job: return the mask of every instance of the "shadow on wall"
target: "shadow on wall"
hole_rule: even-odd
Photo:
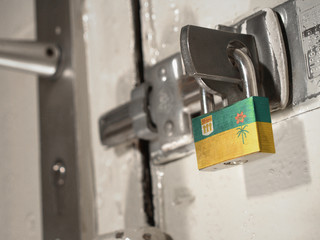
[[[270,194],[308,184],[311,182],[311,178],[309,168],[309,160],[303,123],[295,118],[273,125],[276,153],[263,158],[244,165],[244,174],[247,193],[247,197],[251,197]]]

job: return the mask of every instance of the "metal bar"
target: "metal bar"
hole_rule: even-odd
[[[44,77],[49,77],[53,76],[57,72],[60,56],[60,50],[56,45],[48,43],[43,43],[27,41],[0,40],[0,67],[6,67],[12,69],[38,74]]]
[[[199,85],[195,79],[196,78],[190,77],[186,77],[185,75],[180,81],[180,91],[183,99],[184,105],[185,106],[189,108],[190,105],[194,103],[199,102],[200,98],[199,91],[200,88]]]
[[[130,113],[130,108],[137,108],[136,104],[144,104],[145,99],[138,102],[133,100],[130,102],[124,104],[115,109],[108,112],[100,118],[99,122],[100,134],[100,138],[102,143],[108,147],[112,147],[127,141],[130,141],[138,137],[138,133],[134,131],[133,127],[133,123],[134,119]],[[189,113],[192,114],[200,112],[200,99],[199,86],[197,82],[194,78],[189,77],[187,78],[183,77],[178,80],[180,81],[179,86],[184,105],[188,110]],[[211,103],[210,111],[212,111],[213,107]],[[213,100],[211,96],[211,101],[213,104]]]
[[[86,65],[82,24],[82,0],[74,0],[55,1],[49,0],[36,0],[36,9],[37,35],[39,41],[44,42],[54,41],[60,47],[63,54],[55,81],[43,81],[41,76],[38,81],[41,152],[42,207],[43,211],[43,239],[68,239],[73,240],[94,239],[96,231],[95,220],[96,220],[95,211],[91,143],[91,139],[88,100],[88,90],[86,76]],[[64,166],[59,170],[58,166]]]
[[[179,85],[180,85],[180,89],[181,95],[183,99],[183,104],[187,111],[190,115],[197,114],[201,112],[200,93],[200,87],[198,83],[195,78],[191,77],[185,77],[187,76],[183,77],[182,78]]]
[[[133,139],[136,137],[133,128],[133,123],[129,113],[130,103],[127,103],[109,112],[100,118],[99,124],[100,130],[100,134],[101,142],[105,145],[111,147],[119,144]]]
[[[205,92],[207,91],[203,88],[200,89],[201,103],[201,114],[206,114],[213,111],[214,109],[214,99],[212,94],[207,92]]]
[[[235,64],[235,65],[239,70],[241,78],[243,81],[243,92],[244,90],[246,98],[253,96],[258,96],[258,92],[257,81],[254,66],[252,61],[248,54],[243,50],[242,49],[230,47],[229,49],[228,47],[229,57],[230,57],[234,60]]]

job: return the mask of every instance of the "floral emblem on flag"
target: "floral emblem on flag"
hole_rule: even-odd
[[[246,124],[244,125],[242,125],[237,128],[238,132],[237,130],[237,135],[238,139],[241,135],[242,140],[243,145],[245,142],[245,137],[246,139],[248,132],[249,134],[249,131],[245,129],[248,125]],[[237,124],[241,123],[243,124],[245,119],[247,116],[242,112],[239,114],[238,112],[237,115],[235,118]]]

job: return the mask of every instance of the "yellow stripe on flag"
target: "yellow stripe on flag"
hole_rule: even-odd
[[[195,143],[197,157],[198,163],[198,168],[201,169],[223,162],[239,157],[252,153],[259,152],[263,152],[274,153],[275,151],[273,138],[272,125],[271,123],[261,122],[253,122],[246,126],[245,130],[247,130],[246,135],[239,135],[239,129],[235,128],[225,131],[208,138],[202,140]]]
[[[274,137],[273,136],[272,124],[271,123],[261,122],[256,122],[257,124],[259,138],[260,144],[260,152],[273,153],[275,153]]]

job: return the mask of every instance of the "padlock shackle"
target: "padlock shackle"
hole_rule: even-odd
[[[229,57],[233,60],[240,73],[241,80],[243,81],[243,90],[245,94],[246,98],[248,98],[252,96],[258,96],[258,92],[257,81],[256,75],[253,63],[248,53],[241,48],[236,48],[230,47],[232,48],[228,48],[228,53]]]
[[[210,112],[214,111],[214,95],[208,92],[203,88],[200,88],[200,96],[201,110],[201,114],[206,114]]]
[[[235,47],[234,45],[230,45],[227,50],[228,56],[235,67],[239,70],[240,74],[241,81],[243,84],[243,90],[247,99],[252,96],[258,96],[257,80],[254,66],[246,48],[241,46]],[[205,114],[214,110],[214,99],[212,94],[206,91],[206,89],[201,87],[200,91],[201,101],[201,114]]]

